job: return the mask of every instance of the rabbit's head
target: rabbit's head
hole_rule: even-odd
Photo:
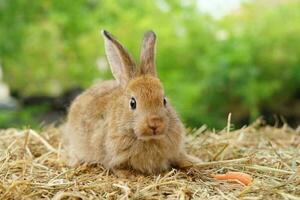
[[[107,56],[113,75],[120,85],[122,89],[120,112],[118,117],[122,118],[123,127],[134,132],[137,138],[142,140],[157,139],[164,137],[169,132],[172,127],[170,123],[172,121],[170,113],[171,112],[171,108],[168,104],[163,87],[157,76],[155,62],[155,52],[156,36],[154,32],[150,31],[145,33],[141,51],[140,63],[139,67],[137,67],[131,56],[123,46],[110,34],[106,31],[102,31],[105,42],[105,48]]]

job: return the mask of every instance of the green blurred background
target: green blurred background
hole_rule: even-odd
[[[191,127],[198,127],[205,123],[210,127],[221,128],[226,125],[228,113],[232,113],[232,122],[239,126],[250,123],[261,115],[272,121],[275,115],[286,119],[291,125],[296,126],[300,124],[300,0],[269,0],[249,1],[230,0],[226,1],[210,0],[80,0],[73,1],[65,0],[0,0],[0,63],[3,71],[2,80],[2,106],[0,110],[0,128],[29,126],[38,127],[45,123],[55,121],[65,115],[65,109],[77,92],[96,82],[112,77],[106,62],[100,29],[107,29],[116,36],[129,50],[137,60],[142,36],[145,31],[151,29],[155,31],[158,37],[157,54],[158,72],[169,98],[186,124]],[[11,97],[8,97],[7,87],[3,83],[9,85]]]

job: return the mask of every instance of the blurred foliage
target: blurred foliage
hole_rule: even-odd
[[[41,120],[40,120],[42,117],[42,113],[48,112],[49,110],[47,106],[41,105],[38,105],[34,106],[27,106],[25,107],[21,110],[4,110],[0,112],[0,116],[1,128],[9,128],[13,127],[26,128],[33,128],[37,129],[42,127]]]
[[[157,64],[160,77],[164,84],[168,95],[182,117],[189,125],[198,126],[203,123],[216,127],[221,127],[225,125],[228,113],[232,112],[237,119],[248,117],[252,119],[258,116],[264,106],[279,107],[294,98],[300,87],[300,1],[287,1],[280,3],[268,3],[269,1],[257,1],[245,5],[238,11],[220,20],[213,20],[208,16],[202,15],[197,7],[197,1],[189,0],[174,0],[170,1],[160,0],[151,1],[129,0],[79,0],[70,2],[69,0],[38,0],[34,1],[20,0],[1,0],[0,5],[0,60],[4,69],[5,79],[12,89],[19,92],[24,96],[39,94],[58,95],[63,91],[76,86],[88,87],[96,79],[106,79],[111,77],[109,69],[105,68],[103,42],[100,36],[100,28],[109,30],[138,58],[141,39],[144,31],[150,29],[154,29],[158,36]]]

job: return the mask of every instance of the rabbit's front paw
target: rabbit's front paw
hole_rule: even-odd
[[[113,169],[112,171],[116,176],[120,178],[131,179],[135,177],[135,176],[130,170],[120,169]]]
[[[184,154],[178,158],[175,162],[175,165],[179,168],[183,169],[188,168],[190,168],[204,161],[200,160],[202,159],[186,154]]]

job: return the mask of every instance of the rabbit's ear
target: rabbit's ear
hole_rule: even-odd
[[[154,32],[153,31],[149,31],[145,33],[144,36],[141,52],[140,62],[141,62],[140,66],[141,74],[149,74],[155,76],[157,76],[156,71],[155,59],[156,49],[156,36]]]
[[[133,78],[135,71],[135,64],[131,56],[125,48],[108,32],[104,30],[102,30],[102,34],[105,42],[105,47],[106,55],[112,71],[113,75],[118,82],[122,85],[126,85],[127,82],[132,78]]]

